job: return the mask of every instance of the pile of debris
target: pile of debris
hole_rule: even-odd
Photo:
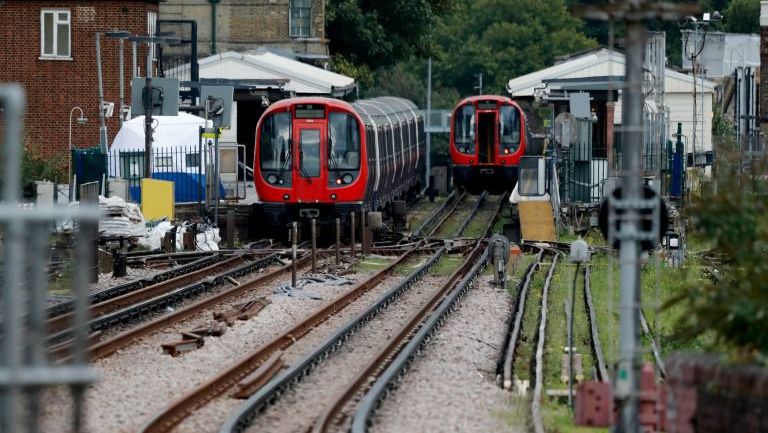
[[[107,197],[99,196],[99,207],[102,217],[99,222],[99,231],[101,236],[110,237],[123,237],[138,240],[147,236],[147,229],[143,215],[138,205],[133,203],[129,203],[117,196]]]

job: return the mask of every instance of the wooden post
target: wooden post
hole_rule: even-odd
[[[228,248],[233,249],[235,246],[235,210],[228,210],[226,218],[227,232],[227,242]]]
[[[351,256],[354,257],[356,253],[355,250],[355,242],[356,244],[355,235],[356,226],[355,221],[355,215],[354,211],[350,213],[351,223],[351,239],[350,243],[351,249]]]
[[[340,218],[336,218],[336,264],[339,265],[341,260],[340,253],[340,247],[341,227],[341,223]]]
[[[292,287],[294,288],[296,287],[297,261],[297,237],[298,233],[297,226],[297,222],[294,221],[292,224],[291,236],[292,246]]]
[[[311,254],[312,266],[312,273],[317,273],[316,248],[316,219],[312,217],[311,222],[311,246],[312,250]]]

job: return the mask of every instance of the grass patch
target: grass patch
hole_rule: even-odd
[[[546,400],[542,406],[542,414],[543,422],[547,431],[562,433],[605,433],[610,431],[610,428],[586,427],[578,427],[573,424],[573,416],[567,404],[562,404],[552,400]]]
[[[504,409],[492,412],[492,416],[498,418],[504,426],[509,428],[512,431],[526,431],[531,430],[530,410],[531,404],[531,399],[527,396],[511,395],[507,405]]]
[[[453,255],[446,255],[441,258],[431,270],[431,276],[447,276],[451,274],[462,263],[463,259],[461,256]]]
[[[542,290],[546,275],[551,265],[543,262],[539,269],[534,276],[530,284],[526,300],[518,345],[513,368],[513,374],[519,380],[531,380],[532,357],[535,352],[534,345],[538,331],[538,328],[542,295]]]
[[[445,201],[446,197],[436,197],[434,203],[425,198],[418,202],[413,208],[408,210],[406,220],[409,228],[414,229],[420,225],[427,217]]]
[[[387,267],[392,263],[392,259],[381,257],[364,257],[355,264],[352,269],[354,273],[365,273],[378,271]]]

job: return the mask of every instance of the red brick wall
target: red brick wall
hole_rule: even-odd
[[[0,4],[0,83],[17,82],[24,86],[27,98],[27,113],[24,127],[26,147],[46,158],[61,158],[63,163],[67,160],[68,146],[69,114],[72,107],[81,106],[89,122],[82,126],[73,120],[72,130],[73,147],[87,147],[98,146],[99,140],[98,84],[94,33],[112,30],[124,30],[136,34],[147,35],[147,12],[158,10],[157,0],[87,0],[57,1],[33,0],[4,0]],[[64,8],[70,10],[71,30],[71,60],[41,60],[40,10],[46,8]],[[115,102],[115,115],[107,121],[108,139],[110,143],[119,129],[118,111],[119,103],[118,40],[102,37],[102,58],[105,101]],[[130,104],[130,83],[131,43],[125,42],[125,84],[126,104]],[[146,49],[140,45],[139,56],[142,75],[145,69]],[[79,112],[76,111],[72,118],[77,119]]]

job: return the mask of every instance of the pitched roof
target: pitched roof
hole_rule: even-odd
[[[566,58],[553,66],[508,80],[507,90],[513,97],[528,96],[533,96],[535,88],[542,88],[545,80],[568,78],[580,78],[624,75],[625,57],[623,53],[605,48],[598,48]],[[679,72],[667,66],[665,70],[665,92],[671,93],[692,92],[693,88],[693,77]],[[715,84],[709,80],[697,79],[699,88],[706,93],[714,91]]]
[[[221,79],[285,79],[289,80],[282,86],[285,90],[307,95],[316,94],[341,96],[354,90],[356,84],[353,78],[329,71],[298,61],[281,56],[264,49],[242,53],[229,51],[199,60],[200,72],[200,78]]]

